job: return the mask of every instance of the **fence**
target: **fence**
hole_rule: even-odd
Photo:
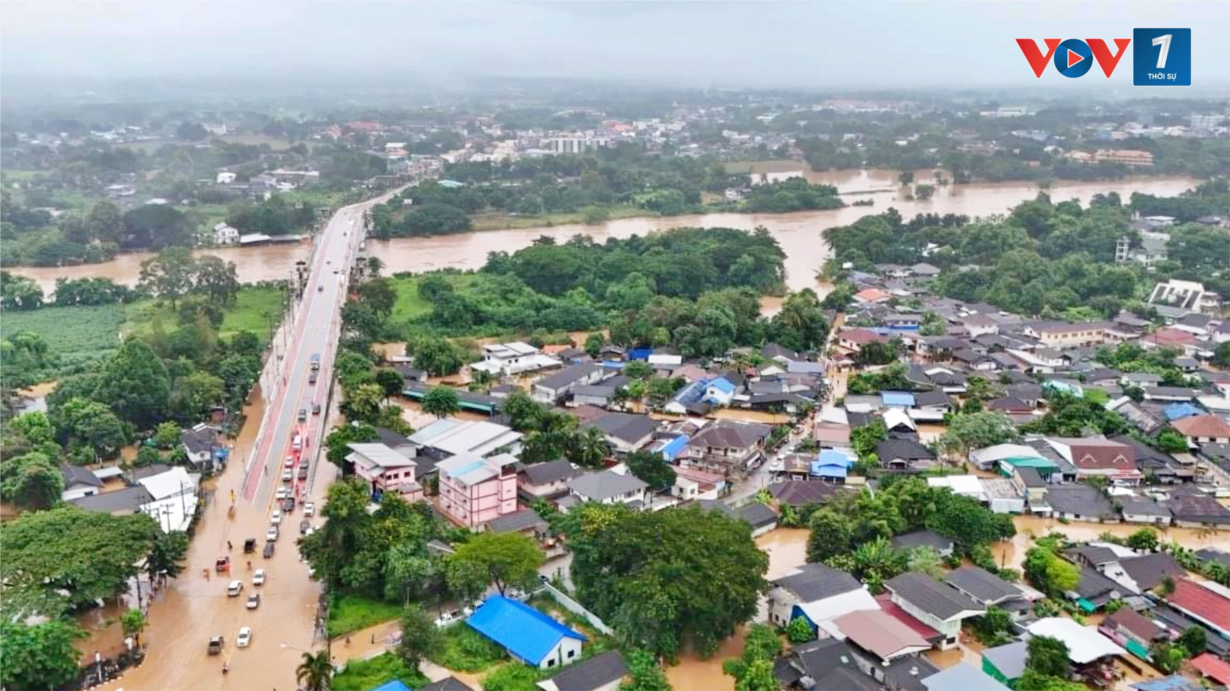
[[[614,634],[613,630],[598,617],[571,598],[548,583],[543,583],[538,592],[544,591],[556,600],[562,607],[571,612],[586,619],[595,629],[608,636]]]

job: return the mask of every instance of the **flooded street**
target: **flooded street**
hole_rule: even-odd
[[[1031,515],[1018,515],[1013,518],[1018,533],[1011,541],[991,545],[991,549],[1001,567],[1020,569],[1027,551],[1033,544],[1034,540],[1052,532],[1062,533],[1073,541],[1093,541],[1106,532],[1118,537],[1127,537],[1145,526],[1125,523],[1107,524],[1079,523],[1075,522],[1064,524],[1054,519]],[[1227,537],[1222,534],[1201,537],[1195,529],[1156,527],[1160,541],[1164,543],[1174,542],[1193,550],[1209,547],[1220,541],[1223,547]]]
[[[208,502],[189,550],[185,571],[166,588],[155,592],[144,637],[149,646],[147,662],[104,688],[128,691],[290,689],[295,687],[294,671],[304,650],[314,649],[313,624],[321,586],[308,578],[307,565],[299,561],[295,543],[302,514],[300,508],[286,518],[273,558],[264,560],[259,553],[244,555],[242,542],[251,536],[263,544],[272,505],[248,503],[240,497],[234,518],[226,516],[231,491],[240,494],[244,464],[254,446],[263,410],[262,402],[247,407],[248,422],[236,440],[228,468],[216,479],[216,490]],[[312,494],[320,508],[326,488],[335,478],[336,467],[324,460],[317,469]],[[234,544],[231,575],[214,573],[215,558],[228,554],[227,540]],[[206,645],[211,635],[223,635],[227,641],[222,656],[207,656]],[[233,643],[241,626],[253,627],[251,647],[238,650]],[[82,644],[90,651],[109,644],[116,626]],[[250,560],[253,569],[266,569],[267,584],[254,589],[246,562]],[[244,581],[242,597],[227,598],[225,590],[230,579]],[[247,610],[244,601],[253,591],[262,594],[259,609]],[[222,661],[229,663],[229,675],[221,674]],[[259,391],[251,399],[260,402]]]
[[[811,182],[835,185],[843,194],[874,192],[845,197],[848,204],[861,199],[875,199],[875,206],[780,214],[723,213],[685,216],[628,218],[592,225],[577,224],[369,242],[369,252],[385,261],[387,272],[420,272],[443,268],[480,269],[490,251],[518,251],[543,234],[562,241],[576,234],[588,235],[599,241],[677,227],[731,227],[749,230],[764,225],[783,246],[790,289],[816,288],[814,274],[830,253],[820,234],[829,227],[847,225],[868,214],[876,214],[894,206],[906,220],[919,213],[964,214],[973,217],[1005,213],[1012,206],[1035,197],[1039,191],[1035,184],[1022,182],[939,186],[930,201],[906,200],[896,181],[899,172],[882,170],[808,172]],[[286,279],[296,260],[307,259],[311,245],[300,245],[210,249],[198,251],[235,262],[240,282]],[[1048,192],[1056,202],[1075,198],[1087,203],[1094,194],[1114,190],[1126,199],[1134,192],[1175,195],[1197,184],[1190,178],[1140,178],[1117,181],[1056,183]],[[76,278],[99,275],[126,284],[136,283],[140,265],[150,254],[133,252],[106,263],[54,268],[13,267],[11,272],[36,279],[47,293],[52,291],[56,277]],[[921,183],[932,178],[921,173],[916,177]],[[765,164],[764,168],[781,168],[781,164]]]

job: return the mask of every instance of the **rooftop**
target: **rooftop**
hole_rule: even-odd
[[[568,637],[583,641],[588,640],[584,635],[571,629],[532,607],[502,596],[492,596],[482,603],[464,623],[506,649],[515,657],[536,666],[549,654],[562,638]]]

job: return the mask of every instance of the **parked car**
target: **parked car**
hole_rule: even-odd
[[[280,509],[274,509],[270,517],[270,525],[275,526],[280,525],[282,518],[282,514]]]
[[[216,635],[209,638],[207,651],[209,655],[218,655],[222,652],[224,645],[224,637],[220,635]]]
[[[310,501],[305,501],[303,508],[303,515],[306,517],[310,517],[314,515],[314,502]]]
[[[258,593],[252,593],[248,598],[246,604],[246,608],[250,610],[258,608],[260,604],[261,600],[261,595]]]
[[[275,542],[278,538],[279,532],[277,527],[272,527],[267,531],[266,538],[268,542]]]
[[[252,582],[253,586],[260,586],[265,584],[266,578],[266,571],[263,569],[257,569],[253,575]]]
[[[253,635],[251,627],[244,626],[240,629],[236,640],[236,646],[239,648],[245,648],[249,646]]]
[[[243,589],[243,581],[235,580],[229,583],[227,590],[228,597],[236,597],[240,595]]]
[[[273,557],[274,551],[274,542],[267,542],[263,549],[263,558],[268,559]]]

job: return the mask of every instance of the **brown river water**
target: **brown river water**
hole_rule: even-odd
[[[369,242],[368,251],[384,260],[387,272],[418,272],[444,268],[478,269],[491,251],[514,252],[544,234],[562,241],[576,234],[586,234],[599,241],[683,226],[753,228],[764,225],[778,240],[787,254],[786,267],[791,290],[815,286],[814,273],[830,255],[820,233],[830,227],[848,225],[865,215],[879,213],[892,206],[908,219],[920,213],[963,214],[975,217],[1006,213],[1012,206],[1037,196],[1039,190],[1034,184],[1019,182],[940,186],[928,201],[906,200],[896,181],[898,172],[883,170],[809,172],[806,177],[813,182],[836,185],[850,203],[862,199],[875,199],[875,206],[779,214],[722,213],[686,216],[626,218],[593,225],[575,224],[532,228],[484,231],[441,236]],[[293,245],[201,250],[235,263],[240,282],[286,279],[297,260],[308,258],[310,245]],[[1174,177],[1079,183],[1058,183],[1047,192],[1056,200],[1078,199],[1085,203],[1095,194],[1116,190],[1125,200],[1134,192],[1175,195],[1196,185],[1195,179]],[[107,263],[55,268],[20,267],[11,271],[36,279],[49,293],[57,277],[75,278],[97,276],[132,285],[137,279],[140,264],[150,253],[130,253]],[[783,170],[781,163],[758,165],[757,170]],[[930,173],[915,173],[919,183],[931,179]]]

